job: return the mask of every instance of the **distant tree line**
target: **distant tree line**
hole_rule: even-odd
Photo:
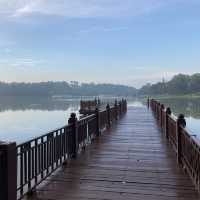
[[[170,81],[166,82],[164,80],[155,84],[147,84],[142,87],[138,92],[141,95],[163,95],[167,94],[172,95],[180,95],[196,93],[200,93],[200,73],[197,73],[190,76],[190,75],[179,74],[174,76]]]
[[[29,83],[10,83],[0,82],[0,96],[55,96],[59,95],[80,96],[97,96],[101,95],[120,96],[125,96],[148,95],[167,95],[165,94],[174,95],[180,95],[185,94],[200,93],[200,73],[197,73],[190,76],[190,75],[179,74],[174,76],[171,80],[167,82],[163,81],[153,84],[149,83],[137,90],[136,88],[128,86],[111,84],[106,84],[84,83],[80,83],[76,81],[66,82],[51,82]]]
[[[137,91],[135,88],[127,86],[122,85],[106,84],[84,83],[80,83],[76,81],[73,81],[69,82],[51,82],[29,83],[10,83],[0,82],[0,96],[54,96],[59,95],[80,96],[97,96],[102,95],[123,96],[135,96],[135,95]]]

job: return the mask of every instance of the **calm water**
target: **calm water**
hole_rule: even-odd
[[[71,113],[72,112],[76,112],[78,116],[80,98],[66,98],[62,97],[52,98],[44,98],[40,97],[36,98],[32,97],[20,98],[5,98],[0,98],[0,140],[7,141],[15,141],[19,143],[23,142],[46,133],[52,130],[60,127],[66,124]],[[161,101],[166,105],[171,107],[175,115],[177,115],[180,113],[184,113],[186,117],[187,121],[187,127],[192,134],[196,134],[200,137],[200,99],[177,98],[169,99],[162,99]],[[140,100],[133,99],[129,99],[128,102],[129,106],[144,106]],[[107,98],[103,101],[114,101],[114,98]]]
[[[160,101],[171,108],[173,113],[177,116],[178,116],[178,114],[182,113],[185,115],[187,123],[187,128],[191,134],[197,135],[200,139],[200,98],[194,98],[190,97],[192,98],[171,98],[158,100]]]
[[[11,97],[0,97],[0,141],[15,141],[19,143],[23,142],[46,133],[54,129],[61,127],[67,123],[69,117],[72,112],[76,112],[78,116],[80,98],[72,98],[56,97],[58,98],[26,97],[21,98]],[[135,106],[142,106],[141,102],[134,100],[130,100],[130,105]],[[114,98],[104,98],[103,101],[110,101],[114,102]]]
[[[36,97],[18,98],[13,97],[5,98],[0,98],[0,140],[7,141],[16,141],[19,143],[48,132],[49,131],[62,126],[66,124],[71,112],[76,112],[78,115],[79,103],[79,99],[51,98],[40,98],[42,97],[34,98]]]

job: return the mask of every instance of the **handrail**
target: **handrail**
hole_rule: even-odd
[[[109,127],[115,121],[127,111],[127,103],[125,99],[119,102],[115,102],[114,106],[110,107],[108,104],[105,110],[100,111],[97,107],[95,113],[85,117],[79,120],[76,119],[76,114],[72,113],[68,121],[68,125],[62,127],[54,130],[48,133],[32,139],[16,146],[16,143],[12,144],[15,148],[12,154],[10,153],[4,155],[11,156],[16,159],[15,166],[9,167],[9,169],[13,167],[13,172],[17,167],[17,178],[13,177],[13,182],[17,181],[17,189],[16,187],[10,187],[8,183],[6,186],[8,188],[4,191],[0,191],[0,196],[5,196],[1,194],[7,191],[14,194],[17,190],[17,200],[21,199],[27,194],[31,195],[39,184],[48,177],[56,170],[70,159],[75,158],[80,151],[85,149],[87,145],[91,143],[95,138],[99,136],[104,129]],[[7,167],[5,162],[5,167],[1,170],[0,174],[4,172],[8,166]],[[4,180],[0,180],[0,185],[3,184]],[[9,187],[10,188],[15,188],[14,191],[10,191]],[[1,158],[1,150],[0,152],[0,160]],[[5,200],[9,200],[6,197]],[[0,145],[1,148],[1,142]]]
[[[200,190],[200,140],[191,134],[189,132],[186,127],[186,122],[184,118],[184,115],[180,114],[179,117],[174,116],[169,110],[171,111],[170,107],[166,109],[164,105],[161,104],[157,101],[153,99],[150,100],[148,100],[149,104],[154,115],[157,120],[158,124],[158,125],[161,129],[161,131],[166,134],[165,135],[167,139],[171,144],[177,155],[177,160],[178,162],[189,175],[194,183],[198,190]],[[164,127],[161,127],[161,124],[164,124]]]
[[[37,138],[33,138],[28,141],[21,143],[16,146],[19,147],[23,145],[26,145],[27,142],[30,143],[28,142],[33,142],[33,141],[41,139],[43,137],[48,136],[48,135],[53,133],[57,131],[59,129],[63,129],[67,127],[69,125],[65,125],[65,126],[55,129],[52,130],[47,133],[41,135],[36,137]]]

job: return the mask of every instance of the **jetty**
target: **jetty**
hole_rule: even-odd
[[[199,189],[200,187],[200,144],[198,139],[187,131],[185,120],[183,115],[178,116],[178,118],[174,117],[171,110],[153,99],[148,99],[147,105],[139,107],[127,107],[127,103],[124,99],[119,102],[115,102],[114,106],[107,105],[105,110],[95,109],[94,113],[78,120],[73,112],[67,125],[42,136],[18,145],[15,143],[0,143],[0,200],[17,200],[21,199],[32,200],[148,200],[195,200],[200,199]]]

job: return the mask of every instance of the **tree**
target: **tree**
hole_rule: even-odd
[[[187,94],[189,91],[189,87],[190,77],[189,75],[179,74],[175,76],[174,76],[171,81],[169,81],[167,85],[168,89],[167,89],[170,94]]]

